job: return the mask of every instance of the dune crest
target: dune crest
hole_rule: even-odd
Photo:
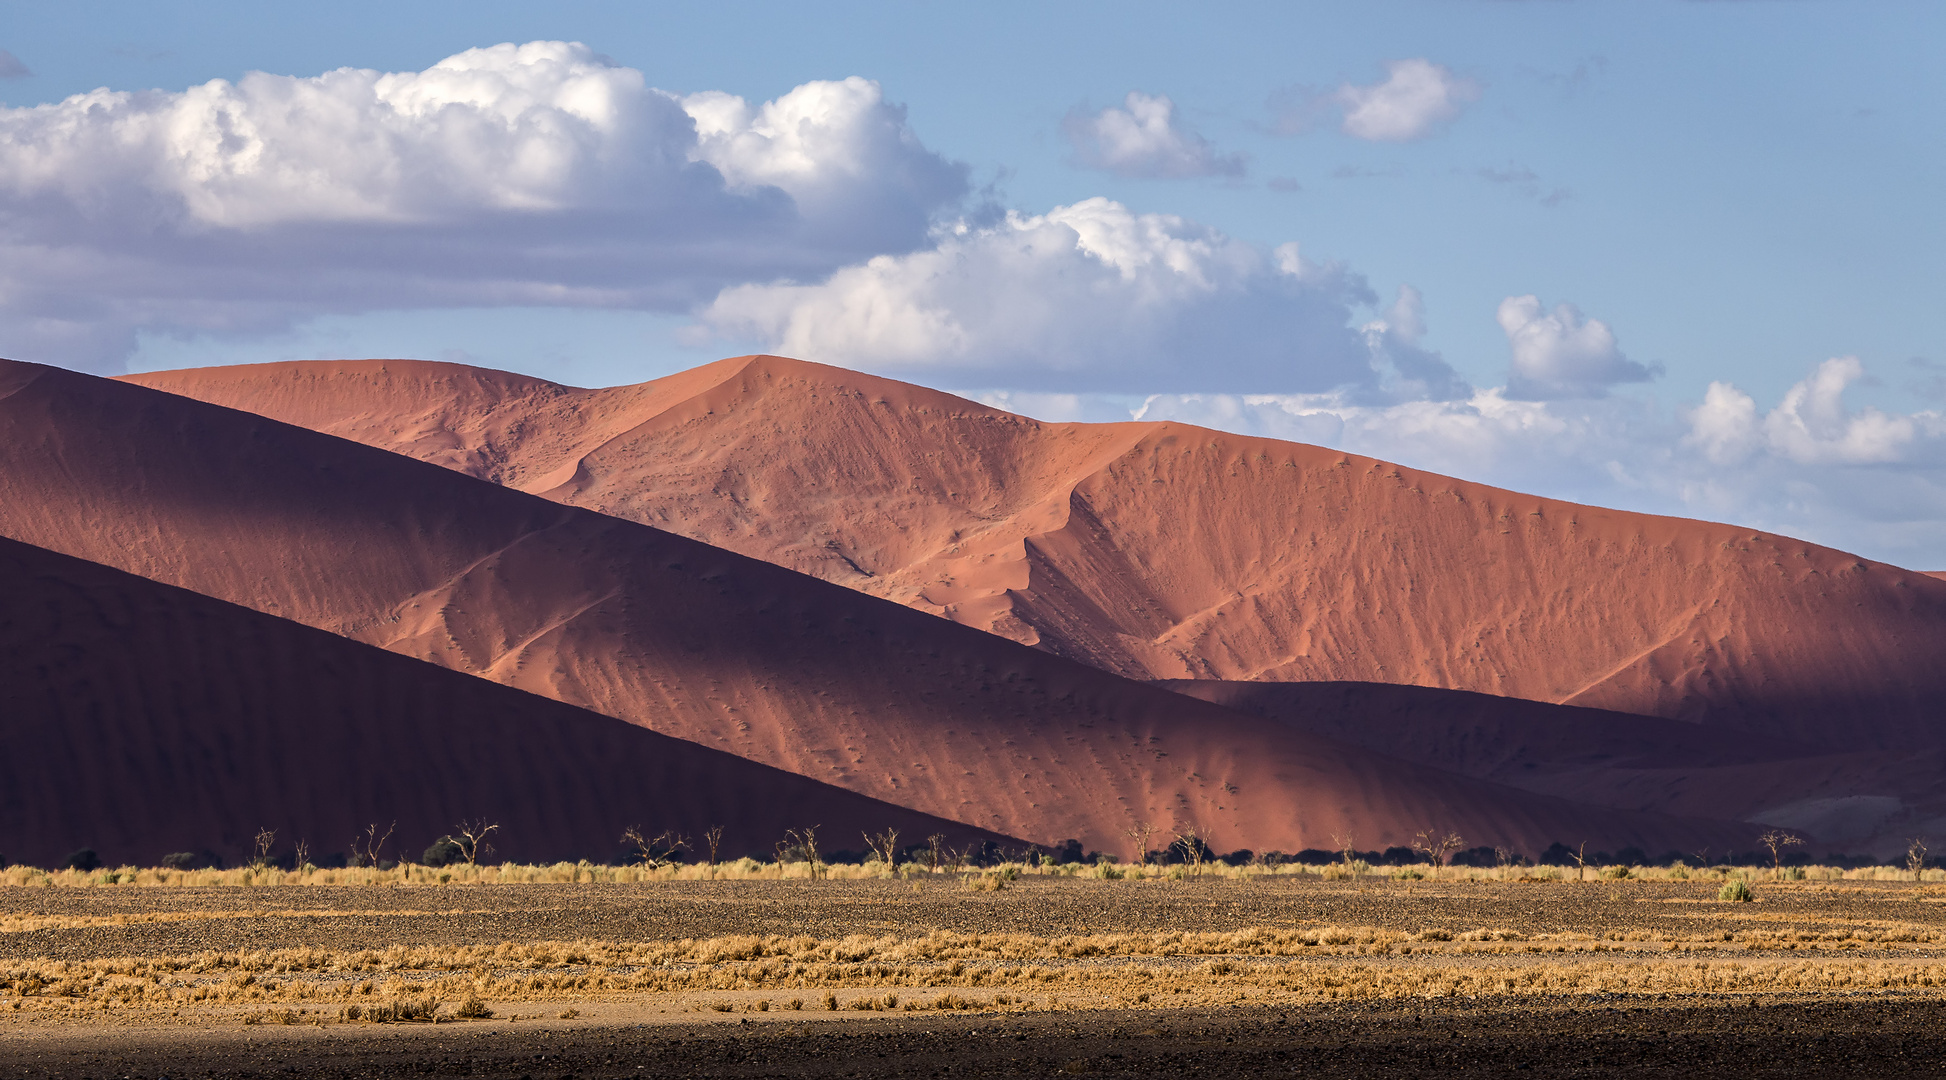
[[[1072,836],[1102,850],[1127,851],[1123,830],[1134,820],[1196,828],[1213,847],[1293,850],[1329,844],[1333,833],[1355,832],[1364,846],[1400,843],[1429,825],[1530,850],[1570,837],[1659,848],[1748,841],[1748,827],[1594,808],[1423,768],[1135,682],[757,560],[640,524],[548,501],[357,443],[126,383],[0,362],[0,465],[0,534],[216,597],[620,719],[931,815],[1045,843]]]
[[[1044,424],[892,380],[772,356],[729,359],[642,385],[591,391],[452,365],[407,361],[308,362],[147,374],[127,380],[351,438],[561,501],[656,526],[955,620],[1115,673],[1142,679],[1382,682],[1462,690],[1708,723],[1826,747],[1911,748],[1946,742],[1946,581],[1779,536],[1726,525],[1605,510],[1528,496],[1315,447],[1166,423]]]

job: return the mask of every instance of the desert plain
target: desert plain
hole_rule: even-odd
[[[138,884],[10,885],[0,896],[5,1076],[603,1076],[1290,1075],[1320,1070],[1351,1076],[1441,1075],[1455,1070],[1551,1076],[1688,1075],[1709,1068],[1755,1075],[1930,1075],[1940,1070],[1946,1035],[1946,881],[1889,880],[1896,872],[1775,880],[1753,871],[1579,881],[1542,872],[1333,877],[1304,872],[1131,875],[1119,880],[1042,869],[819,879],[760,876],[598,882],[599,867],[570,871],[585,880],[481,883],[405,871],[321,885],[273,871],[249,885]],[[1723,882],[1749,879],[1754,901],[1719,901]]]

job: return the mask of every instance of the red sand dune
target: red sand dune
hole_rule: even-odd
[[[1844,754],[1737,731],[1643,716],[1440,689],[1385,684],[1179,681],[1163,684],[1184,694],[1409,760],[1544,794],[1628,809],[1780,825],[1814,834],[1831,851],[1899,856],[1911,836],[1946,834],[1946,747]]]
[[[1363,846],[1399,843],[1429,825],[1532,851],[1560,838],[1659,848],[1748,841],[1748,828],[1596,809],[1411,765],[1138,683],[768,564],[642,525],[554,503],[348,441],[152,390],[40,366],[0,362],[0,535],[90,559],[613,716],[903,806],[1043,842],[1071,836],[1108,851],[1126,848],[1120,832],[1134,818],[1196,826],[1214,847],[1299,850],[1351,831]]]
[[[555,499],[669,529],[1133,677],[1276,681],[1364,681],[1451,688],[1721,725],[1829,747],[1916,747],[1946,742],[1946,581],[1740,527],[1606,510],[1527,496],[1310,446],[1230,435],[1173,423],[1043,424],[903,383],[775,357],[738,357],[636,387],[578,391],[527,377],[409,360],[292,363],[129,376],[129,380],[341,435]]]
[[[494,857],[518,861],[619,860],[624,828],[675,829],[699,841],[705,828],[722,824],[725,856],[770,852],[787,829],[818,825],[825,849],[865,850],[861,832],[893,827],[916,842],[938,831],[958,844],[1010,841],[563,704],[90,562],[0,538],[0,743],[0,855],[45,867],[86,846],[111,863],[153,864],[168,851],[213,852],[233,863],[249,852],[257,828],[275,828],[281,854],[303,839],[319,859],[349,852],[349,839],[369,824],[398,823],[392,849],[415,856],[464,818],[499,822]]]

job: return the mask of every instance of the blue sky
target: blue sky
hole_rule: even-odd
[[[1946,567],[1945,281],[1946,11],[1933,3],[1441,3],[1239,5],[649,5],[643,4],[3,5],[0,152],[0,223],[12,233],[0,266],[0,353],[102,371],[329,355],[408,355],[462,359],[588,384],[638,381],[746,348],[781,349],[961,391],[1051,418],[1166,417],[1319,442],[1566,498],[1750,523],[1909,564]],[[637,163],[610,177],[602,153],[649,153],[639,132],[533,186],[474,190],[452,161],[388,150],[433,186],[348,203],[317,184],[378,182],[318,162],[316,139],[356,139],[361,117],[315,138],[300,125],[269,133],[315,172],[301,189],[199,172],[107,139],[105,112],[28,110],[100,88],[172,94],[255,70],[304,80],[341,67],[415,74],[479,46],[573,40],[701,117],[703,91],[849,113],[810,176],[739,136],[688,151],[721,190],[655,214],[630,204],[693,181]],[[1356,120],[1357,103],[1404,93],[1420,75],[1439,92],[1386,121]],[[547,266],[551,214],[583,271]],[[60,273],[108,298],[91,307],[54,295]],[[363,287],[355,247],[401,272]],[[501,281],[477,269],[510,252],[525,274]],[[245,87],[234,115],[276,106]],[[453,139],[428,128],[391,128],[393,139]],[[876,88],[830,89],[856,75]]]

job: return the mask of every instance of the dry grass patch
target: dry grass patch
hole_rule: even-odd
[[[0,933],[22,933],[46,930],[68,930],[184,922],[273,918],[440,917],[492,913],[487,909],[418,910],[414,909],[288,909],[213,910],[121,913],[105,915],[69,915],[36,913],[0,916]]]
[[[1059,994],[1135,1006],[1418,996],[1488,996],[1593,993],[1734,993],[1758,991],[1935,990],[1946,988],[1945,933],[1925,927],[1710,931],[1681,935],[1619,930],[1604,935],[1528,934],[1494,927],[1403,933],[1368,927],[1044,936],[938,933],[914,937],[738,936],[668,942],[559,942],[350,950],[305,948],[69,962],[48,960],[0,963],[0,1008],[45,1010],[319,1005],[346,1022],[440,1021],[442,1001],[462,1001],[453,1017],[472,1017],[492,1002],[581,1000],[640,994],[704,995],[742,991],[821,990],[826,1011],[894,1011],[1028,1008]],[[1759,952],[1823,950],[1816,958],[1765,958]],[[729,1012],[735,1007],[718,997],[706,1007]],[[1845,954],[1869,946],[1877,956]]]

